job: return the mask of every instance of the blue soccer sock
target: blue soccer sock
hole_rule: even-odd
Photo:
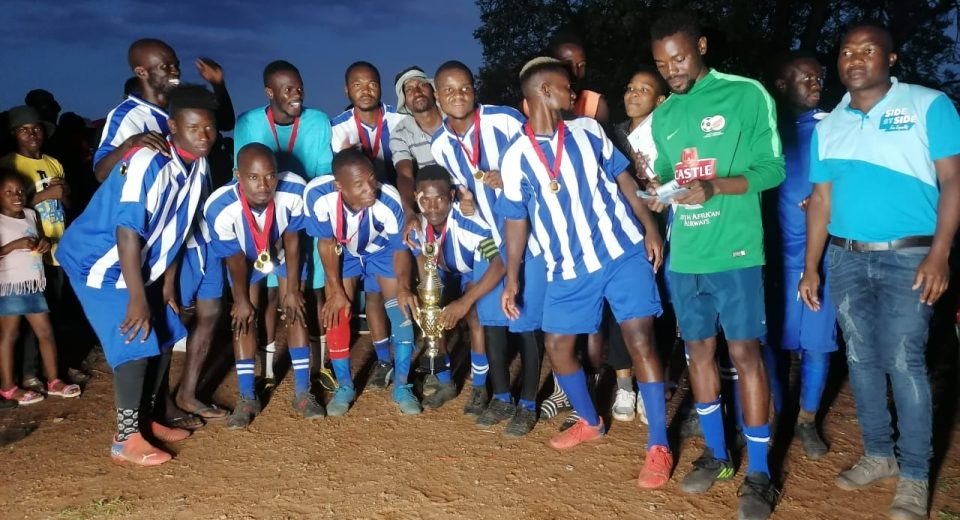
[[[289,351],[291,358],[292,367],[294,372],[295,390],[295,394],[300,394],[309,390],[310,378],[310,348],[307,346],[301,346],[299,347],[290,347]]]
[[[770,345],[760,344],[770,388],[770,392],[771,399],[774,409],[775,415],[779,415],[782,409],[784,396],[784,388],[781,383],[780,362],[778,349]]]
[[[581,368],[572,374],[562,375],[555,373],[558,382],[570,401],[574,409],[581,419],[585,420],[589,425],[594,426],[599,425],[599,418],[586,386],[586,378],[584,370]]]
[[[339,386],[353,388],[353,384],[350,363],[350,358],[343,358],[341,359],[333,359],[331,362]]]
[[[670,449],[667,438],[666,415],[666,407],[664,386],[663,382],[642,383],[638,382],[637,387],[643,401],[648,421],[648,429],[647,450],[654,446],[664,446]]]
[[[699,417],[706,444],[713,452],[715,458],[722,460],[728,460],[728,456],[726,446],[721,401],[719,395],[716,400],[708,403],[695,403],[695,408]]]
[[[408,380],[410,370],[413,347],[413,342],[398,342],[395,347],[395,386],[406,385]]]
[[[383,339],[374,341],[373,346],[375,350],[378,361],[385,363],[389,363],[391,361],[390,348],[389,338],[385,338]]]
[[[443,359],[442,365],[435,371],[435,375],[441,384],[448,384],[452,382],[450,366],[450,362],[449,355],[445,355]]]
[[[510,393],[506,392],[507,393],[502,393],[494,394],[493,398],[504,402],[512,404],[512,397]]]
[[[801,410],[814,414],[818,411],[828,374],[830,353],[822,352],[814,352],[803,350],[801,354]]]
[[[471,351],[470,355],[471,361],[472,383],[473,387],[480,387],[485,385],[488,372],[489,372],[489,365],[487,357],[485,353],[476,353]]]
[[[242,399],[251,400],[256,399],[255,386],[255,361],[252,359],[241,359],[235,361],[235,365],[240,395]]]
[[[756,427],[745,426],[743,430],[747,441],[748,457],[748,473],[762,473],[770,477],[768,465],[768,452],[770,437],[770,428],[769,424],[764,424]]]
[[[518,404],[524,408],[529,411],[535,411],[536,409],[536,402],[531,400],[520,399]]]

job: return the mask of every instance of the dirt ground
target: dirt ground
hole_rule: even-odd
[[[742,474],[700,496],[681,494],[678,484],[703,446],[700,439],[677,440],[678,421],[673,421],[672,438],[677,465],[672,481],[661,491],[641,491],[635,483],[644,447],[645,433],[641,423],[614,423],[604,441],[561,454],[544,445],[562,419],[539,424],[530,435],[515,441],[501,436],[502,425],[489,431],[479,429],[461,414],[466,392],[441,409],[412,417],[401,417],[386,391],[362,391],[354,408],[346,416],[310,422],[297,418],[289,407],[293,386],[289,375],[277,388],[262,414],[247,431],[230,432],[214,422],[172,448],[175,460],[158,468],[146,469],[117,465],[108,456],[113,420],[111,375],[101,357],[94,365],[93,377],[80,400],[49,399],[41,404],[0,413],[0,518],[143,518],[147,519],[324,518],[537,518],[733,518]],[[782,519],[883,518],[895,488],[894,482],[857,492],[843,492],[832,484],[837,472],[855,462],[862,450],[849,386],[838,382],[828,390],[824,430],[831,447],[829,455],[817,462],[805,460],[798,444],[781,427],[773,456],[784,493],[773,518]],[[956,433],[956,350],[953,346],[934,375],[937,425],[935,455],[938,474],[930,517],[940,520],[960,519],[960,437]],[[361,386],[374,356],[368,339],[362,336],[353,350],[353,366]],[[234,377],[230,373],[214,393],[214,402],[229,406],[236,400]],[[461,377],[469,365],[461,354],[455,362]],[[182,354],[176,355],[172,372],[174,379],[183,363]],[[685,393],[682,389],[670,404],[673,413]]]

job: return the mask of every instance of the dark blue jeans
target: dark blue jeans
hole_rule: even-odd
[[[861,428],[865,455],[876,457],[892,457],[896,446],[899,450],[901,477],[907,480],[928,480],[931,454],[932,416],[931,392],[925,361],[925,353],[932,308],[920,302],[920,290],[912,290],[916,270],[930,248],[912,248],[895,251],[871,252],[853,252],[831,245],[827,252],[827,261],[831,276],[830,290],[846,345],[850,380],[856,404],[858,421]],[[887,375],[890,379],[897,413],[899,437],[895,445],[887,399]]]

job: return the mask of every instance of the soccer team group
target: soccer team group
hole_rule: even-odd
[[[178,56],[161,40],[138,40],[129,47],[129,62],[139,85],[110,115],[94,162],[102,183],[87,208],[66,230],[55,251],[114,372],[117,426],[111,451],[113,459],[151,467],[171,460],[161,443],[181,441],[190,432],[162,425],[153,412],[174,343],[187,336],[187,353],[206,340],[225,289],[232,295],[231,321],[239,398],[231,414],[218,410],[231,428],[246,428],[261,410],[255,385],[259,288],[265,279],[285,330],[295,387],[293,408],[306,419],[347,414],[357,397],[350,366],[351,318],[361,289],[377,360],[367,387],[392,387],[391,397],[403,415],[439,407],[457,395],[443,342],[421,396],[415,395],[410,379],[424,246],[431,243],[446,285],[459,290],[444,303],[441,320],[447,330],[466,320],[473,380],[464,411],[484,427],[506,422],[505,436],[530,433],[538,419],[537,393],[544,349],[553,371],[555,390],[540,408],[542,417],[570,407],[576,415],[548,444],[561,451],[603,438],[605,427],[590,390],[603,357],[618,373],[614,417],[631,419],[639,407],[647,424],[647,454],[637,482],[641,488],[659,488],[669,482],[674,464],[667,436],[664,372],[654,337],[654,324],[668,295],[685,345],[696,411],[707,447],[680,484],[685,492],[700,493],[735,474],[724,434],[720,372],[736,374],[736,415],[746,442],[747,472],[739,493],[739,518],[768,518],[780,495],[768,469],[771,394],[778,412],[783,400],[764,345],[799,353],[801,385],[797,433],[809,458],[827,454],[816,421],[838,323],[844,335],[865,455],[836,479],[839,487],[852,490],[899,475],[891,517],[927,518],[932,404],[923,359],[931,306],[946,289],[948,255],[958,224],[960,127],[954,105],[943,93],[899,82],[889,74],[897,58],[889,33],[879,25],[858,25],[843,35],[836,70],[848,93],[832,113],[819,110],[824,69],[815,56],[794,51],[781,60],[769,95],[759,82],[707,68],[707,42],[693,18],[671,12],[652,25],[653,67],[639,69],[623,92],[628,121],[610,126],[605,98],[577,87],[586,63],[581,45],[556,40],[546,56],[530,60],[519,73],[522,109],[477,103],[472,72],[457,60],[442,64],[432,78],[414,66],[397,76],[397,108],[382,103],[379,71],[368,62],[355,62],[345,72],[345,90],[353,107],[334,118],[304,106],[304,87],[298,70],[285,60],[267,64],[262,77],[268,105],[245,113],[235,122],[235,180],[213,190],[207,156],[217,136],[217,95],[203,86],[180,84]],[[315,300],[337,386],[325,407],[310,389],[311,354],[305,294]],[[761,192],[777,188],[777,222],[761,221]],[[520,350],[519,395],[511,393],[508,344]],[[885,395],[889,375],[898,412],[899,439],[895,445]],[[180,304],[198,309],[189,337],[175,310]],[[668,256],[657,212],[667,220]],[[589,336],[582,365],[577,337]],[[658,289],[657,272],[665,271],[666,292]]]

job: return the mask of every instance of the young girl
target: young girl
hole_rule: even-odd
[[[13,350],[19,328],[21,316],[25,316],[37,336],[47,382],[47,394],[68,398],[77,397],[82,392],[77,385],[65,383],[58,378],[57,371],[56,346],[47,305],[43,293],[46,283],[42,259],[42,255],[50,250],[50,243],[42,234],[42,228],[38,227],[36,211],[24,207],[25,201],[23,180],[18,173],[7,170],[0,170],[0,258],[0,395],[5,399],[17,401],[21,406],[43,401],[44,395],[33,391],[21,389],[15,384],[13,374],[14,357]]]

